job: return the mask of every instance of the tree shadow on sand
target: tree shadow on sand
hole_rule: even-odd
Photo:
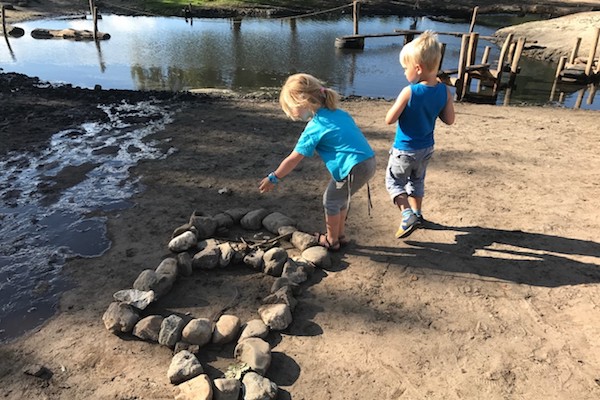
[[[534,233],[478,227],[456,227],[426,222],[424,229],[429,230],[443,230],[450,234],[454,233],[454,241],[450,243],[438,243],[415,240],[426,235],[414,235],[403,241],[410,247],[357,246],[347,253],[363,256],[367,255],[378,261],[384,261],[403,267],[435,269],[450,273],[471,274],[536,286],[553,287],[600,282],[600,244],[595,242]]]

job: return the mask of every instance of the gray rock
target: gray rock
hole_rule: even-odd
[[[331,267],[332,263],[331,258],[327,249],[321,246],[315,246],[307,249],[302,252],[302,258],[315,265],[323,269],[327,269]]]
[[[184,326],[184,322],[182,318],[176,315],[171,315],[163,319],[161,324],[161,328],[159,334],[159,338],[158,342],[162,345],[173,348],[177,342],[181,339],[182,330]]]
[[[125,289],[114,293],[113,298],[115,301],[127,304],[139,310],[143,310],[150,304],[155,300],[155,294],[153,290],[147,291],[142,291],[135,289]]]
[[[253,230],[258,230],[262,228],[262,220],[270,213],[264,209],[258,209],[249,212],[240,220],[240,224],[244,229]]]
[[[225,214],[230,215],[234,222],[234,224],[239,224],[242,218],[249,212],[250,212],[250,209],[246,208],[233,208],[235,209],[230,209],[225,211]]]
[[[180,342],[177,342],[174,349],[173,354],[177,354],[181,351],[186,350],[194,354],[198,354],[200,349],[200,346],[193,344],[188,343],[183,341],[178,341]]]
[[[241,383],[238,379],[224,378],[218,378],[213,381],[214,388],[213,393],[213,400],[238,400],[240,394],[241,388]]]
[[[113,333],[124,333],[131,332],[134,327],[140,318],[136,310],[129,305],[122,303],[114,302],[109,305],[102,318],[106,329]]]
[[[266,251],[263,256],[263,272],[266,274],[277,277],[281,276],[283,269],[284,265],[288,259],[288,255],[286,250],[280,247],[275,247]]]
[[[301,285],[295,284],[297,283],[292,282],[287,278],[280,277],[275,280],[271,288],[271,293],[275,293],[276,292],[283,287],[288,286],[291,288],[294,295],[298,295],[300,294],[302,290],[300,286]]]
[[[209,246],[195,254],[192,260],[192,265],[194,269],[211,269],[215,268],[219,265],[221,254],[220,247],[216,246],[209,245]]]
[[[198,240],[202,240],[208,238],[213,237],[218,225],[216,220],[209,216],[201,216],[195,215],[190,218],[190,224],[192,224],[196,230],[196,235]]]
[[[133,335],[140,339],[152,342],[158,342],[161,327],[164,317],[157,315],[152,315],[144,318],[137,322],[133,329]]]
[[[177,254],[177,258],[178,274],[188,277],[192,275],[193,271],[192,264],[192,256],[186,252],[181,253]]]
[[[263,218],[262,223],[263,227],[273,234],[278,234],[280,228],[286,226],[295,226],[296,222],[287,216],[279,212],[274,212],[269,214]]]
[[[295,232],[299,230],[294,226],[282,226],[278,228],[277,234],[280,235],[290,235],[291,238],[291,235]]]
[[[240,342],[248,338],[253,337],[257,337],[262,339],[266,338],[269,332],[269,328],[262,320],[258,319],[254,319],[247,322],[244,326],[238,340]]]
[[[177,386],[179,393],[175,398],[175,400],[213,400],[213,390],[210,378],[206,374],[202,374],[185,382],[184,382]]]
[[[235,254],[235,251],[229,242],[227,242],[219,245],[218,245],[220,252],[219,266],[221,267],[225,267],[229,265],[234,258]]]
[[[292,282],[299,284],[303,283],[308,279],[308,275],[305,267],[298,265],[294,260],[290,259],[285,263],[281,276],[288,279]]]
[[[263,251],[259,249],[255,249],[249,253],[244,257],[243,262],[247,265],[251,266],[254,269],[262,272],[263,268],[263,261],[264,251]]]
[[[292,316],[290,308],[287,304],[265,304],[267,305],[260,306],[258,310],[258,314],[266,325],[273,330],[282,330],[287,328],[292,321]]]
[[[268,379],[254,372],[245,373],[242,383],[244,387],[244,400],[273,400],[277,398],[278,392],[278,388],[276,384]]]
[[[156,299],[160,298],[169,292],[171,288],[174,281],[171,276],[167,275],[159,274],[152,270],[148,269],[143,271],[142,271],[136,280],[133,284],[133,288],[137,290],[144,291],[154,291]]]
[[[238,316],[232,315],[222,315],[216,322],[212,336],[212,342],[216,344],[223,344],[231,342],[236,338],[239,333],[240,329],[241,322]]]
[[[224,213],[221,213],[214,215],[213,218],[217,223],[218,228],[226,228],[228,229],[232,227],[235,223],[233,217],[228,214]]]
[[[292,292],[292,288],[289,286],[284,286],[278,290],[274,293],[264,298],[263,301],[264,304],[284,304],[288,305],[291,311],[293,312],[298,302],[294,297]]]
[[[237,361],[247,364],[253,370],[264,375],[270,366],[271,360],[271,350],[269,344],[260,338],[253,337],[244,340],[237,345],[234,350],[234,356]]]
[[[184,232],[170,240],[168,244],[168,248],[171,252],[178,253],[185,251],[197,245],[197,234],[189,230]]]
[[[167,372],[167,376],[172,384],[179,384],[195,377],[203,373],[204,372],[201,364],[194,354],[186,350],[184,350],[174,355]]]
[[[211,341],[213,332],[213,328],[212,324],[210,320],[206,318],[199,318],[190,320],[183,330],[182,335],[183,340],[187,342],[192,344],[196,344],[200,346],[204,346]]]
[[[293,246],[299,250],[302,251],[314,246],[317,246],[318,244],[317,240],[314,235],[311,235],[307,233],[299,231],[295,231],[292,235],[290,241]]]

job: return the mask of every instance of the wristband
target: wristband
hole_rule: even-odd
[[[277,184],[279,183],[279,179],[277,177],[274,172],[270,172],[267,177],[272,184]]]

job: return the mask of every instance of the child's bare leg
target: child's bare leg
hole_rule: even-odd
[[[325,215],[325,219],[327,232],[327,238],[330,245],[335,246],[339,239],[340,226],[343,225],[341,217],[342,213],[335,215]]]
[[[394,202],[399,208],[402,212],[407,209],[412,209],[410,204],[408,198],[407,194],[403,193],[395,197]]]
[[[423,197],[419,197],[409,196],[408,199],[409,204],[412,210],[415,211],[421,211],[422,207]]]
[[[340,219],[338,231],[338,240],[345,238],[345,224],[348,211],[347,207],[346,209],[342,209],[339,215]]]

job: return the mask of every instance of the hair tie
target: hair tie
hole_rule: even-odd
[[[326,88],[324,87],[320,87],[320,91],[323,96],[325,96],[325,94]]]

